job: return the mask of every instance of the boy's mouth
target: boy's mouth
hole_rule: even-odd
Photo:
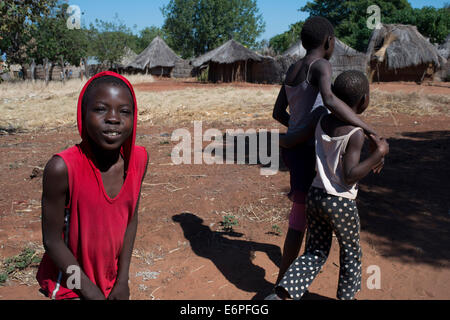
[[[116,137],[121,135],[121,132],[120,131],[110,130],[106,130],[108,131],[103,131],[103,134],[108,137]]]

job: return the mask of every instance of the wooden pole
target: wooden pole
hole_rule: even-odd
[[[60,60],[61,64],[62,76],[62,81],[65,86],[65,73],[64,60],[62,55]]]

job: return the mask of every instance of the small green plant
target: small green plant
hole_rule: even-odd
[[[160,145],[167,145],[171,143],[167,140],[162,140],[161,142],[160,140]]]
[[[276,224],[275,224],[273,225],[272,226],[272,233],[277,236],[281,236],[282,235],[282,231],[280,227]]]
[[[239,225],[238,221],[234,215],[225,215],[227,216],[223,216],[223,219],[221,223],[222,229],[226,232],[231,232],[233,231],[233,227]]]
[[[40,262],[41,258],[34,249],[28,248],[24,248],[21,253],[15,256],[8,258],[3,261],[2,271],[4,271],[0,273],[0,283],[4,283],[7,280],[8,276],[16,271],[25,269],[31,265],[36,264]]]
[[[209,65],[206,69],[202,70],[200,74],[197,77],[197,81],[205,83],[206,82],[208,82],[209,74]]]
[[[4,283],[4,281],[5,283],[8,277],[8,274],[6,273],[0,273],[0,285]]]

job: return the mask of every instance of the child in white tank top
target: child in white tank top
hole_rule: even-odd
[[[280,298],[285,299],[300,299],[326,262],[331,246],[333,232],[337,236],[340,248],[340,268],[337,295],[337,299],[348,300],[354,299],[355,295],[361,289],[361,250],[359,242],[360,227],[358,211],[356,206],[357,182],[379,166],[385,156],[389,151],[389,146],[384,139],[372,136],[371,153],[366,160],[360,161],[361,152],[364,142],[363,129],[349,125],[332,114],[321,116],[316,129],[316,164],[317,174],[307,196],[306,210],[308,230],[305,253],[294,261],[276,288],[276,296],[268,299]],[[362,113],[367,107],[369,103],[369,84],[365,75],[358,71],[346,71],[337,78],[333,89],[336,95],[346,103],[358,114]]]

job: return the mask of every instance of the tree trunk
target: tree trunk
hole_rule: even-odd
[[[80,75],[81,81],[83,81],[84,69],[84,65],[82,57],[80,60]]]
[[[35,61],[36,60],[32,59],[32,63],[30,67],[30,76],[33,83],[35,82],[35,72],[36,66]]]
[[[84,73],[86,78],[89,78],[89,70],[87,60],[86,58],[83,58],[84,64]]]
[[[64,60],[62,55],[61,57],[61,61],[60,59],[61,64],[62,76],[61,78],[64,85],[65,85],[65,73]]]
[[[48,85],[49,79],[49,65],[48,58],[44,58],[43,62],[44,64],[44,77],[46,86]]]

